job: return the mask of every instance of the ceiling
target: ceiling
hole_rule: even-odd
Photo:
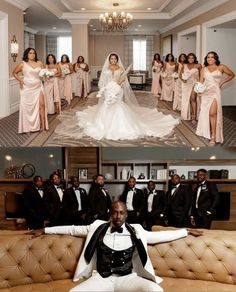
[[[134,21],[126,33],[157,33],[164,32],[170,29],[175,25],[183,23],[188,20],[212,9],[229,0],[145,0],[115,0],[111,1],[107,0],[20,0],[27,7],[25,17],[25,23],[27,27],[34,30],[39,33],[54,34],[70,33],[71,29],[71,23],[88,23],[90,32],[97,33],[101,31],[100,24],[98,20],[100,14],[107,11],[123,11],[132,13],[134,17]],[[114,9],[113,5],[114,1],[119,3],[118,8]],[[13,4],[13,0],[5,0]]]

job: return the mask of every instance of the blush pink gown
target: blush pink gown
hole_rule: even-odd
[[[80,69],[76,63],[75,68],[75,72],[76,70],[75,77],[75,95],[81,97],[87,97],[90,90],[89,85],[89,79],[88,72],[84,71],[81,67]]]
[[[168,63],[166,63],[166,67],[165,71],[167,74],[168,75],[164,78],[162,78],[162,85],[161,100],[170,101],[174,100],[173,99],[173,96],[175,84],[174,78],[171,75],[174,73],[175,69],[175,65],[171,65]]]
[[[178,78],[176,79],[175,80],[174,92],[173,105],[173,110],[179,110],[180,112],[181,108],[182,91],[182,80],[179,78]],[[183,66],[183,64],[179,63],[178,69],[178,73],[179,75]]]
[[[219,85],[221,81],[222,75],[221,71],[217,70],[210,72],[206,66],[204,69],[204,79],[205,79],[204,83],[206,86],[206,90],[201,95],[200,112],[197,127],[196,134],[204,137],[211,140],[210,118],[209,115],[210,107],[215,99],[217,103],[217,114],[216,137],[216,143],[223,143],[223,117],[222,110],[221,93]]]
[[[195,83],[199,81],[199,70],[196,68],[189,69],[185,63],[184,68],[184,72],[187,72],[192,75],[191,76],[186,82],[182,82],[182,99],[181,114],[181,118],[184,120],[191,120],[191,113],[190,100],[192,91],[194,87]]]
[[[58,79],[59,88],[60,98],[65,98],[68,104],[70,104],[73,97],[72,96],[72,81],[71,74],[69,74],[65,75],[64,72],[65,69],[69,69],[69,66],[66,62],[65,64],[59,63],[59,64],[61,68],[61,77],[59,78]]]
[[[55,105],[54,103],[58,102],[59,104],[59,110],[61,113],[61,103],[59,91],[58,82],[58,78],[56,77],[51,77],[45,81],[44,84],[45,94],[47,105],[48,114],[54,114],[55,112]],[[56,76],[57,72],[58,73],[56,68],[52,69],[46,68],[49,70],[54,72]]]
[[[34,132],[40,130],[40,114],[39,110],[40,98],[41,91],[44,95],[45,109],[45,126],[48,130],[47,109],[46,102],[45,98],[44,89],[42,82],[39,76],[39,74],[41,67],[32,68],[27,62],[23,62],[23,68],[24,84],[23,89],[20,90],[20,96],[19,119],[19,124],[18,131],[19,133]]]
[[[157,94],[161,93],[160,80],[160,74],[162,66],[162,63],[160,63],[156,61],[154,61],[154,64],[152,68],[152,81],[151,93],[154,95],[159,95]],[[155,71],[154,73],[153,71],[154,69]]]

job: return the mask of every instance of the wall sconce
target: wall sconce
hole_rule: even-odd
[[[16,62],[16,59],[18,55],[19,51],[19,45],[16,39],[16,37],[14,34],[13,37],[11,41],[11,55],[13,59],[14,62]]]

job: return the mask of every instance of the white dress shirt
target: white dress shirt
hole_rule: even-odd
[[[149,193],[148,200],[148,212],[151,212],[152,210],[152,206],[154,197],[157,193],[156,190],[153,190],[153,191]]]
[[[44,193],[42,189],[38,189],[36,186],[36,188],[41,198],[43,198]]]
[[[123,231],[122,233],[115,232],[111,233],[111,227],[109,227],[103,239],[104,244],[110,248],[116,250],[123,250],[127,249],[132,246],[133,242],[132,244],[131,236],[125,225],[125,224],[122,225]]]
[[[202,187],[202,186],[205,182],[204,180],[198,187],[196,201],[196,208],[198,208],[198,201]]]
[[[172,187],[171,193],[171,197],[180,185],[180,183],[178,184],[173,188]]]
[[[79,189],[77,189],[73,188],[75,192],[78,204],[78,211],[81,211],[82,210],[81,201],[81,195]]]
[[[56,189],[59,196],[61,202],[62,202],[63,196],[63,192],[61,188],[57,188],[59,187],[56,185],[53,186],[56,188]]]
[[[133,207],[132,201],[133,202],[134,189],[132,190],[130,190],[127,195],[126,204],[128,212],[129,211],[133,211],[134,210]]]

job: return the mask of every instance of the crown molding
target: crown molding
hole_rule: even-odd
[[[89,24],[90,20],[91,19],[66,19],[68,20],[70,24]]]
[[[194,18],[198,17],[198,16],[207,12],[210,10],[214,9],[216,7],[225,3],[229,1],[230,0],[214,0],[214,2],[212,3],[206,2],[205,4],[193,11],[181,18],[162,29],[160,30],[161,34],[162,34],[171,30],[177,27],[178,26],[183,24],[189,21]]]
[[[121,32],[105,32],[95,31],[91,31],[90,30],[89,35],[110,36],[121,36],[119,35],[126,36],[138,35],[145,36],[159,36],[160,34],[161,33],[154,31],[156,32],[139,32],[135,31]]]
[[[22,10],[22,11],[26,10],[29,6],[29,2],[28,4],[27,1],[21,0],[5,0],[5,1],[14,6]]]
[[[38,30],[33,29],[27,26],[25,26],[24,29],[25,32],[28,32],[33,34],[37,34],[38,32]]]
[[[164,2],[163,3],[159,9],[158,8],[158,12],[160,12],[173,0],[167,0]]]
[[[63,13],[60,9],[49,0],[36,0],[39,4],[45,8],[59,18],[61,18],[61,17]]]
[[[170,13],[169,13],[171,18],[173,18],[179,14],[181,13],[192,5],[199,1],[200,0],[191,0],[185,1],[187,0],[182,0],[175,8],[170,11]]]

